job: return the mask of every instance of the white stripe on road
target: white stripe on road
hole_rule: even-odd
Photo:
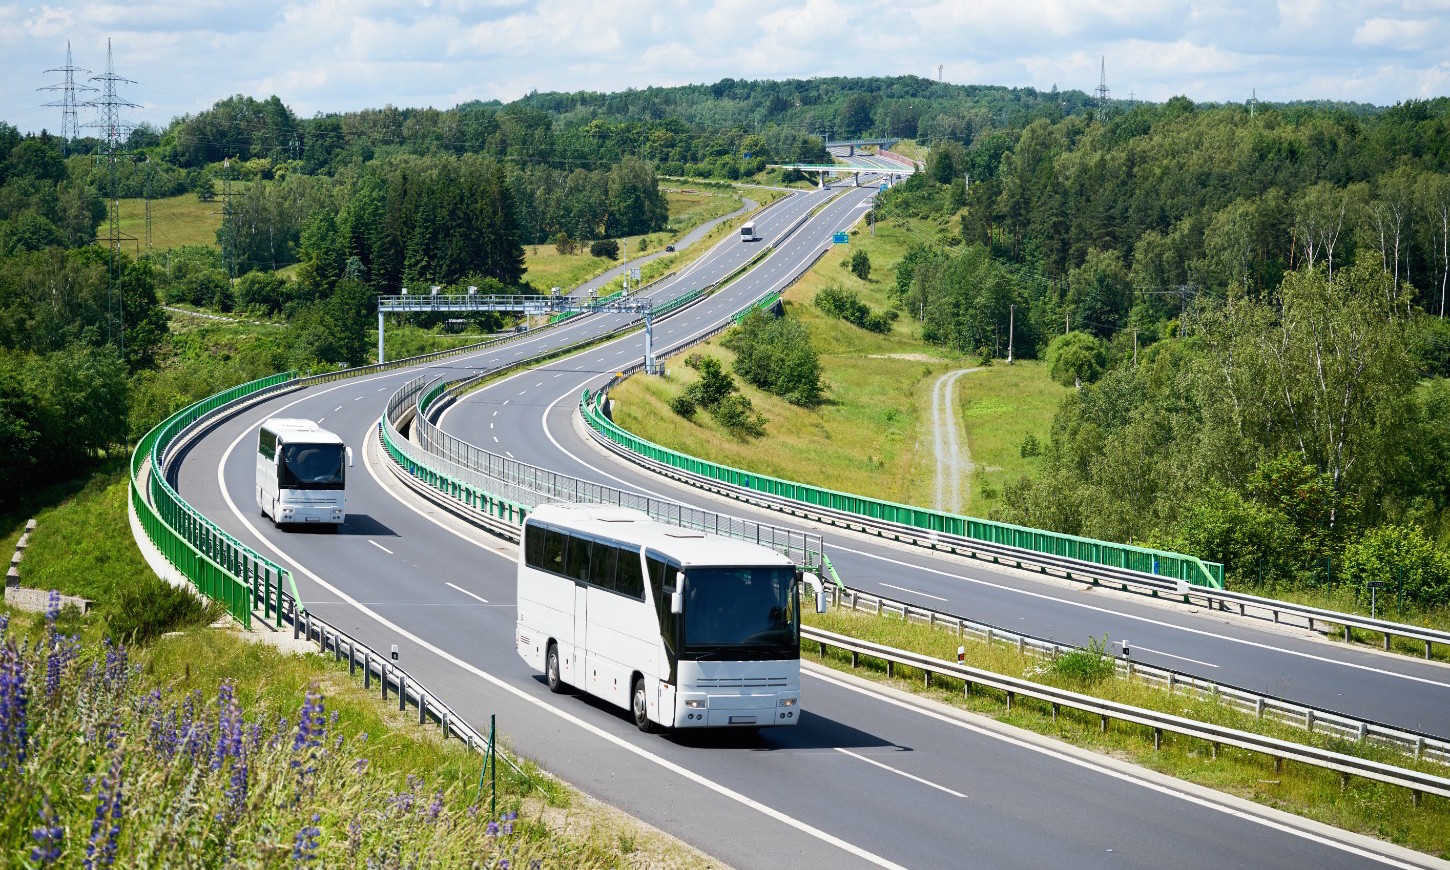
[[[920,777],[913,775],[837,746],[837,751],[856,759],[941,791],[964,799],[969,797],[962,793],[929,781]]]
[[[369,543],[386,553],[393,556],[393,551],[392,551],[380,544],[376,541],[371,539],[367,539]]]
[[[485,604],[489,603],[487,600],[469,591],[450,582],[445,581],[446,585]]]
[[[891,589],[944,602],[948,601],[949,599],[933,595],[916,590],[887,583],[882,582],[878,585]]]

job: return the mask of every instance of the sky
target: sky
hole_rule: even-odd
[[[40,4],[0,2],[0,119],[26,132],[60,129],[59,91],[39,90],[63,81],[68,42],[80,85],[107,68],[108,39],[115,74],[125,79],[117,95],[140,106],[124,111],[124,120],[163,128],[176,116],[195,113],[234,93],[262,99],[275,94],[299,116],[385,106],[449,108],[470,99],[511,101],[532,91],[607,91],[719,81],[723,78],[768,79],[912,74],[957,83],[1095,90],[1103,61],[1112,97],[1160,101],[1181,93],[1196,101],[1232,102],[1330,99],[1385,104],[1450,94],[1450,0],[1200,0],[928,0],[865,3],[852,0],[337,0],[168,0]],[[80,124],[98,120],[94,111],[81,109]]]

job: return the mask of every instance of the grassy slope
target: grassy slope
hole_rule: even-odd
[[[888,308],[895,264],[914,241],[932,233],[933,224],[879,224],[874,235],[860,228],[846,246],[837,246],[785,294],[788,312],[807,326],[821,358],[824,379],[830,386],[824,405],[805,410],[742,383],[741,388],[767,420],[765,439],[741,440],[727,433],[705,413],[687,421],[670,411],[666,402],[694,380],[694,372],[673,359],[666,379],[633,377],[614,392],[616,420],[628,430],[681,451],[766,474],[900,502],[931,505],[934,469],[930,415],[931,392],[936,379],[951,370],[975,367],[977,362],[921,342],[919,326],[908,317],[899,319],[889,334],[877,335],[823,315],[811,302],[821,289],[834,284],[857,292],[875,309]],[[1010,367],[999,363],[958,380],[958,414],[972,458],[986,469],[969,480],[968,514],[986,515],[1009,476],[1032,472],[1040,460],[1019,457],[1019,444],[1030,431],[1045,441],[1055,409],[1065,390],[1052,382],[1039,362],[1026,361]],[[862,281],[841,267],[856,249],[866,250],[872,261],[871,281]],[[734,358],[716,339],[699,349],[729,362]]]
[[[320,655],[292,656],[244,640],[237,631],[195,628],[165,636],[150,648],[135,651],[133,660],[144,665],[145,679],[184,692],[196,689],[212,699],[221,680],[234,680],[238,698],[249,711],[266,709],[295,719],[307,686],[315,683],[324,694],[328,711],[339,714],[334,734],[368,734],[369,775],[395,781],[401,792],[405,775],[421,774],[429,791],[438,787],[469,801],[477,786],[481,758],[456,741],[442,741],[436,728],[419,728],[413,713],[400,713],[348,676],[346,667]],[[78,492],[37,511],[37,528],[21,568],[25,584],[90,597],[101,605],[150,573],[132,541],[126,515],[127,484],[124,472],[110,471],[92,477]],[[584,866],[719,866],[685,845],[612,809],[583,798],[556,781],[535,772],[533,782],[517,778],[504,765],[499,774],[499,809],[519,809],[524,819],[541,821],[559,854],[574,854]],[[64,629],[94,643],[105,628],[100,616],[66,617]],[[14,632],[33,633],[39,619],[6,609]],[[0,855],[29,851],[27,843],[0,843]],[[23,519],[0,531],[9,542],[18,536]],[[498,723],[505,742],[512,723]],[[327,836],[340,836],[330,825]]]
[[[161,250],[187,245],[216,246],[216,233],[221,227],[221,207],[219,202],[201,203],[193,192],[163,199],[155,199],[151,201],[153,248]],[[120,203],[120,228],[123,233],[136,238],[140,251],[145,251],[145,205],[143,199],[122,199]]]

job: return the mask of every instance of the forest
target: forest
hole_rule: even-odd
[[[52,482],[122,446],[166,412],[210,390],[280,368],[362,363],[374,296],[414,282],[538,292],[524,270],[523,246],[595,240],[656,231],[667,221],[660,176],[787,183],[796,180],[767,163],[826,161],[824,140],[850,136],[902,136],[927,151],[925,170],[879,197],[872,220],[908,218],[934,227],[896,268],[891,328],[919,328],[927,341],[984,361],[1040,356],[1073,391],[1043,439],[1043,473],[1011,483],[1001,519],[1108,539],[1156,543],[1225,562],[1234,582],[1292,588],[1391,577],[1422,603],[1450,598],[1450,329],[1443,320],[1450,283],[1450,99],[1410,100],[1388,108],[1326,101],[1289,104],[1101,103],[1078,91],[950,85],[913,77],[722,82],[616,93],[533,93],[511,103],[467,103],[448,109],[390,107],[300,118],[276,97],[229,96],[205,111],[133,130],[113,166],[98,142],[0,129],[0,422],[24,456],[2,473],[13,487]],[[187,194],[228,211],[216,244],[141,254],[97,247],[109,198]],[[161,301],[282,318],[281,331],[219,361],[167,332]],[[74,440],[51,437],[62,425],[87,434]]]

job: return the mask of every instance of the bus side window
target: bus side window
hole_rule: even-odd
[[[589,580],[590,556],[593,543],[590,539],[570,536],[565,558],[565,574],[574,580],[587,582]]]
[[[524,544],[525,564],[530,568],[547,570],[544,561],[544,549],[545,529],[533,524],[528,524],[525,528],[525,539]]]
[[[259,437],[259,453],[268,460],[273,460],[275,457],[276,441],[276,434],[266,429],[261,429]]]
[[[593,552],[590,571],[590,581],[593,585],[612,591],[616,590],[616,563],[619,551],[615,546],[596,541],[593,545]]]
[[[545,534],[542,563],[540,567],[544,570],[559,574],[564,574],[564,551],[567,538],[563,533],[558,530],[550,528],[545,530]]]
[[[644,601],[644,581],[641,571],[639,553],[621,548],[618,552],[618,568],[616,574],[616,590],[622,594],[640,601]]]

